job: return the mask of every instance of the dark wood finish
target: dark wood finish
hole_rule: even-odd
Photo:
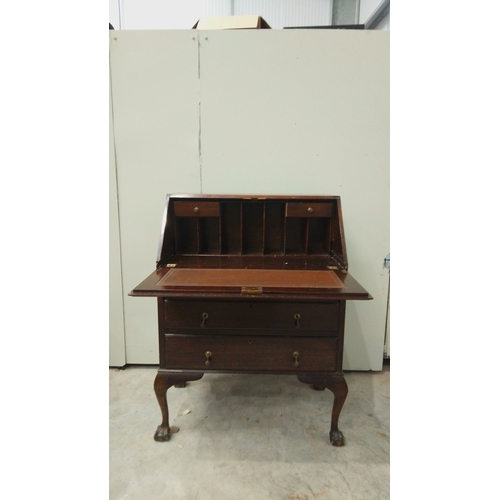
[[[298,380],[304,383],[313,384],[314,389],[324,389],[326,386],[334,395],[334,402],[332,410],[331,426],[329,435],[331,444],[335,446],[341,446],[345,445],[343,433],[338,428],[338,420],[348,392],[347,384],[344,378],[341,374],[336,374],[329,376],[320,376],[298,375]]]
[[[168,326],[165,331],[176,330],[182,331],[188,330],[193,333],[242,334],[274,335],[278,332],[285,332],[289,335],[300,336],[307,333],[321,336],[328,335],[337,335],[335,328],[338,322],[340,312],[341,302],[325,303],[268,301],[244,301],[240,302],[224,300],[211,301],[203,300],[165,300],[161,307],[165,315],[164,319]],[[298,313],[300,317],[298,321],[294,318]]]
[[[319,269],[328,270],[327,263],[334,266],[336,262],[327,260],[303,259],[290,257],[285,260],[275,257],[271,259],[234,257],[230,256],[224,257],[199,257],[181,256],[170,259],[171,264],[175,264],[178,269],[184,268],[188,269],[227,269],[229,273],[234,268],[261,269]],[[269,296],[255,296],[255,301],[260,297],[264,300],[270,299],[273,292],[273,298],[291,300],[295,294],[297,300],[368,300],[372,298],[368,293],[350,274],[340,271],[333,271],[343,284],[344,288],[326,289],[319,291],[315,289],[303,289],[298,282],[296,289],[289,288],[285,291],[269,290]],[[133,296],[141,296],[175,298],[230,298],[236,300],[244,300],[249,297],[242,294],[240,288],[235,291],[218,289],[202,290],[193,289],[186,292],[177,288],[170,289],[160,284],[161,279],[173,268],[161,267],[153,272],[128,295]]]
[[[171,430],[169,423],[169,416],[167,400],[167,390],[174,385],[185,388],[186,382],[191,381],[198,380],[203,377],[203,373],[170,373],[160,370],[159,371],[154,382],[154,389],[157,400],[159,404],[162,416],[162,423],[158,426],[154,435],[154,439],[161,442],[170,440]]]
[[[174,202],[174,212],[177,217],[217,217],[220,215],[219,206],[219,202]]]
[[[232,371],[268,373],[276,372],[289,373],[327,371],[335,371],[337,337],[282,337],[265,336],[190,335],[168,334],[165,337],[165,365],[167,369],[181,370],[188,366],[190,370],[213,371]],[[212,353],[207,360],[206,352]]]
[[[286,217],[325,217],[330,218],[332,215],[332,203],[299,203],[296,202],[292,203],[286,203]]]
[[[339,416],[347,394],[347,386],[342,371],[346,301],[372,299],[348,272],[340,198],[323,196],[258,196],[176,195],[167,197],[157,261],[157,269],[133,290],[129,295],[157,297],[158,311],[160,367],[153,387],[162,413],[162,421],[153,438],[158,441],[168,441],[173,431],[169,424],[167,392],[171,386],[184,387],[187,381],[200,379],[207,372],[234,373],[267,373],[294,374],[302,382],[319,389],[328,388],[334,395],[329,442],[335,446],[343,446],[344,438],[338,427]]]

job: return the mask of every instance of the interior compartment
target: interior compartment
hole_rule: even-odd
[[[203,217],[198,219],[199,231],[199,254],[220,254],[220,236],[219,225],[220,221],[219,217]]]
[[[298,217],[288,217],[286,220],[286,254],[305,254],[307,247],[307,234],[308,218]]]
[[[264,236],[264,227],[263,223],[264,207],[263,203],[244,203],[242,206],[242,254],[263,254]]]
[[[336,206],[331,204],[286,202],[270,200],[266,201],[256,201],[252,200],[236,201],[229,201],[220,203],[206,203],[190,202],[188,208],[182,206],[183,202],[176,202],[176,213],[181,214],[175,217],[176,249],[177,254],[204,255],[309,255],[328,256],[331,250],[340,255],[342,254],[340,228],[341,216]],[[311,215],[310,208],[317,214],[331,214],[327,216]],[[207,215],[193,215],[194,212],[199,213],[203,210]]]
[[[330,218],[319,217],[317,218],[310,218],[308,225],[308,243],[307,254],[329,254],[330,227],[329,229],[330,222]]]
[[[176,220],[176,253],[181,254],[198,254],[198,219],[191,217],[177,217]]]
[[[221,252],[224,254],[240,255],[242,251],[241,224],[241,203],[223,203],[221,206]]]
[[[265,222],[264,245],[264,254],[278,254],[282,255],[284,252],[284,243],[285,205],[282,203],[266,203],[264,217]]]

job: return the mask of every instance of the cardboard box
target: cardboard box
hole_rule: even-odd
[[[245,15],[243,16],[229,16],[207,17],[200,18],[193,27],[192,29],[205,30],[219,30],[242,29],[272,29],[269,25],[261,16],[251,15]]]

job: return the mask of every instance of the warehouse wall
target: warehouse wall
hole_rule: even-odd
[[[116,29],[190,29],[199,17],[206,16],[241,15],[251,14],[260,15],[275,29],[294,26],[315,26],[364,23],[374,11],[382,0],[309,0],[305,2],[301,0],[186,0],[182,2],[155,0],[110,0],[110,21]],[[388,22],[385,22],[375,29],[388,29]]]

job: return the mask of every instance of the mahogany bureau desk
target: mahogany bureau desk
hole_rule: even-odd
[[[131,292],[131,296],[157,297],[160,366],[153,386],[164,419],[153,437],[158,441],[168,441],[171,434],[166,392],[171,386],[184,387],[186,382],[200,379],[206,373],[290,374],[318,389],[329,388],[334,396],[329,438],[332,445],[343,446],[344,437],[338,426],[338,419],[347,394],[347,388],[342,369],[346,301],[373,298],[348,274],[340,196],[251,196],[173,195],[167,197],[163,218],[156,270]]]

